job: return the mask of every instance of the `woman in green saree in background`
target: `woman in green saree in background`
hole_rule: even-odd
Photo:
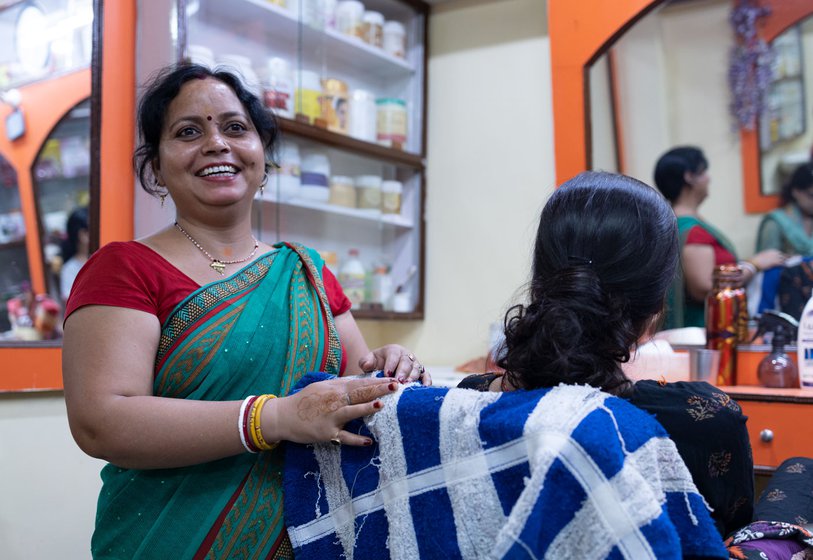
[[[678,272],[667,297],[664,325],[667,329],[693,326],[700,327],[705,326],[704,303],[706,294],[711,290],[713,272],[716,267],[725,264],[740,264],[743,284],[747,284],[759,270],[783,264],[786,256],[775,248],[759,252],[747,261],[739,261],[732,243],[719,231],[698,214],[699,207],[708,196],[709,188],[708,162],[700,148],[685,146],[671,149],[659,158],[655,168],[654,180],[657,187],[670,203],[677,217],[680,238],[681,258]]]
[[[176,206],[176,223],[142,240],[109,244],[93,254],[78,276],[66,308],[63,373],[69,420],[74,439],[87,454],[106,460],[91,549],[94,558],[290,558],[291,552],[283,522],[278,441],[370,445],[368,438],[342,430],[345,422],[380,410],[380,397],[396,389],[394,379],[342,378],[314,384],[291,396],[290,389],[304,373],[316,370],[339,374],[381,369],[400,381],[429,379],[422,365],[400,345],[389,345],[370,352],[349,310],[348,300],[315,251],[293,244],[266,245],[253,237],[250,220],[252,201],[267,179],[265,152],[272,151],[278,134],[274,119],[234,75],[191,64],[166,69],[153,80],[139,104],[141,144],[135,156],[144,189],[162,199],[170,194]]]
[[[782,206],[766,214],[761,220],[757,240],[757,251],[769,249],[777,249],[788,254],[798,254],[806,257],[813,256],[813,163],[809,162],[797,167],[790,179],[783,187],[781,193]]]

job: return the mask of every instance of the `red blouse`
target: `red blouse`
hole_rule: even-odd
[[[148,246],[135,241],[109,243],[94,253],[80,270],[72,287],[65,311],[65,320],[76,310],[87,305],[101,305],[121,307],[143,311],[155,315],[162,324],[177,305],[191,293],[198,290],[201,286]],[[322,275],[325,290],[333,316],[341,315],[350,309],[351,304],[335,277],[327,268],[323,266]],[[341,370],[344,371],[345,357],[343,352]]]
[[[737,261],[736,256],[723,247],[713,235],[700,226],[694,226],[689,231],[686,238],[685,244],[691,244],[708,245],[712,247],[714,251],[715,262],[715,266],[719,266],[725,264],[736,264]]]

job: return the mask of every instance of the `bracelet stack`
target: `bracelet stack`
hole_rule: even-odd
[[[750,261],[746,260],[738,261],[738,266],[742,269],[746,269],[750,271],[752,277],[756,274],[759,270],[755,264]]]
[[[272,394],[264,394],[259,396],[249,396],[243,401],[238,418],[238,427],[241,443],[248,452],[253,453],[272,450],[278,445],[278,442],[268,443],[263,437],[261,427],[261,415],[262,409],[266,402],[277,397]]]

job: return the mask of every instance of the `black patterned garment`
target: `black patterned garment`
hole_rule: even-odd
[[[722,537],[750,523],[752,519],[754,498],[753,460],[746,424],[746,418],[738,404],[725,393],[704,382],[682,382],[662,384],[656,381],[644,380],[635,384],[633,395],[626,397],[634,405],[653,414],[669,434],[690,472],[699,491],[713,510],[712,516]],[[457,387],[487,391],[490,383],[500,374],[487,373],[467,376]]]

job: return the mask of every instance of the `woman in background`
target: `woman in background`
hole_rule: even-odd
[[[776,249],[788,254],[798,254],[808,257],[813,255],[813,163],[809,162],[797,167],[788,182],[784,184],[780,195],[783,206],[766,214],[760,223],[756,247],[757,252],[769,249]]]
[[[88,207],[80,207],[72,211],[67,221],[66,228],[66,238],[61,247],[62,265],[60,271],[60,292],[63,302],[68,299],[74,281],[79,271],[89,257],[89,240]]]
[[[709,188],[708,162],[700,148],[684,146],[671,149],[660,157],[654,171],[655,184],[670,203],[677,218],[680,240],[680,266],[673,285],[669,293],[664,324],[665,328],[675,328],[691,326],[701,327],[705,326],[704,309],[704,298],[712,288],[713,271],[718,266],[728,264],[739,264],[742,271],[742,284],[747,284],[758,271],[780,265],[785,261],[786,256],[776,248],[758,252],[749,261],[739,261],[732,243],[718,230],[700,216],[699,207],[708,196]]]

